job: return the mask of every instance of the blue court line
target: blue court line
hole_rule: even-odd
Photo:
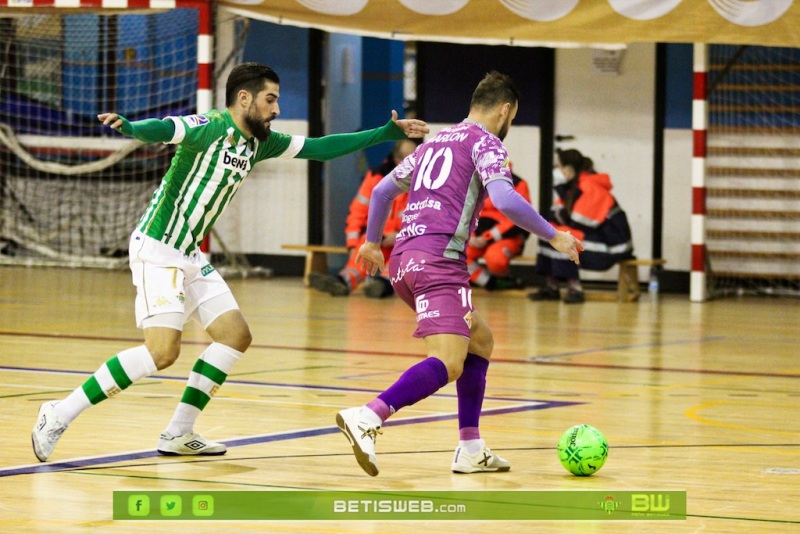
[[[58,462],[34,464],[0,469],[0,477],[50,472],[59,472],[82,468],[142,459],[161,457],[155,449],[138,451]],[[222,441],[228,448],[334,434],[340,432],[338,426],[313,428],[301,430],[259,435]],[[579,402],[563,401],[526,401],[532,404],[500,408],[487,409],[482,411],[482,416],[500,415],[535,410],[539,410],[583,404]],[[458,418],[456,413],[449,414],[414,417],[389,421],[386,427],[452,420]]]
[[[374,389],[324,385],[298,384],[259,381],[255,380],[237,380],[234,373],[225,381],[225,385],[237,385],[267,387],[314,390],[319,391],[329,391],[363,393],[382,393],[385,389]],[[0,366],[0,371],[12,371],[38,373],[50,373],[89,376],[93,371],[85,371],[45,368],[41,368],[10,366]],[[162,380],[186,382],[188,376],[162,375],[153,374],[147,377],[154,381]],[[524,402],[524,399],[499,397],[486,397],[485,400],[492,400],[516,402]],[[437,396],[446,397],[456,397],[456,394],[436,393]],[[545,401],[532,401],[528,402],[547,402]],[[144,385],[144,381],[139,383]]]
[[[224,383],[228,384],[285,388],[336,391],[350,392],[379,393],[384,390],[378,389],[354,388],[350,387],[321,385],[299,384],[294,384],[274,382],[268,382],[253,380],[236,380],[234,372]],[[93,371],[85,371],[61,369],[24,367],[12,366],[0,366],[0,371],[12,371],[38,373],[49,373],[75,375],[88,376],[93,374]],[[178,381],[185,382],[188,377],[184,376],[166,375],[152,374],[148,378],[155,381],[159,380]]]

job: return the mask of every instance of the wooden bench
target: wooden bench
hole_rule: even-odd
[[[642,291],[639,286],[638,267],[644,266],[648,267],[663,266],[667,261],[663,259],[631,259],[618,262],[619,270],[616,300],[623,302],[632,302],[638,300]],[[327,254],[339,254],[346,255],[350,253],[346,247],[340,246],[318,245],[302,245],[284,244],[281,248],[285,250],[292,250],[306,252],[306,258],[303,279],[306,286],[309,286],[309,273],[328,273],[328,268]],[[512,259],[512,263],[521,264],[535,264],[536,258],[527,256],[518,256]],[[587,294],[588,300],[610,300],[606,298],[594,298],[594,292],[590,298]]]
[[[309,286],[309,277],[310,273],[328,273],[328,267],[327,254],[340,254],[345,255],[349,254],[349,250],[345,247],[341,246],[315,245],[301,245],[285,244],[280,247],[285,250],[305,251],[306,256],[303,279],[306,286]]]
[[[649,267],[663,266],[667,261],[663,259],[629,259],[623,260],[618,263],[619,268],[617,294],[617,300],[623,302],[631,302],[636,301],[640,297],[641,291],[639,284],[638,271],[638,267],[642,266]]]
[[[663,266],[667,261],[663,259],[629,259],[623,260],[618,263],[619,270],[616,293],[612,294],[598,291],[587,292],[587,300],[598,300],[605,301],[614,300],[622,302],[634,302],[641,296],[641,290],[639,284],[638,271],[638,267],[648,267]],[[535,265],[536,257],[520,256],[512,258],[511,263],[516,264]]]
[[[527,265],[534,266],[536,262],[536,256],[516,256],[511,258],[511,264],[522,264]]]

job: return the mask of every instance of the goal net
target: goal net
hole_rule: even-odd
[[[751,293],[800,297],[800,48],[713,45],[709,47],[708,100],[709,111],[706,166],[707,186],[707,268],[710,296]]]
[[[176,9],[160,12],[115,13],[91,12],[12,14],[0,10],[0,204],[0,263],[45,264],[120,267],[127,265],[127,239],[170,163],[176,147],[169,145],[144,145],[103,126],[96,117],[101,112],[116,112],[131,120],[196,112],[198,88],[198,9]]]

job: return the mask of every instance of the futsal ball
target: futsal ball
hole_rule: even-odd
[[[577,476],[588,476],[598,471],[604,464],[608,455],[608,444],[604,435],[596,428],[587,424],[578,424],[567,430],[562,436],[557,447],[558,456],[561,463],[568,471]]]

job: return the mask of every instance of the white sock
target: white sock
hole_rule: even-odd
[[[242,353],[228,346],[215,342],[210,345],[198,359],[190,374],[185,392],[174,413],[173,417],[167,427],[165,431],[174,436],[178,436],[193,432],[194,423],[199,415],[206,405],[219,389],[234,365],[241,358]]]
[[[485,441],[482,439],[474,439],[470,440],[459,440],[459,446],[466,451],[469,455],[475,454],[482,450],[485,446]]]
[[[145,345],[136,347],[120,352],[102,365],[98,369],[83,385],[77,388],[65,399],[61,401],[53,408],[58,418],[69,424],[86,409],[120,392],[128,387],[133,383],[155,372],[157,367]]]
[[[194,423],[201,412],[201,410],[196,407],[180,401],[166,430],[170,434],[176,437],[193,432]]]

